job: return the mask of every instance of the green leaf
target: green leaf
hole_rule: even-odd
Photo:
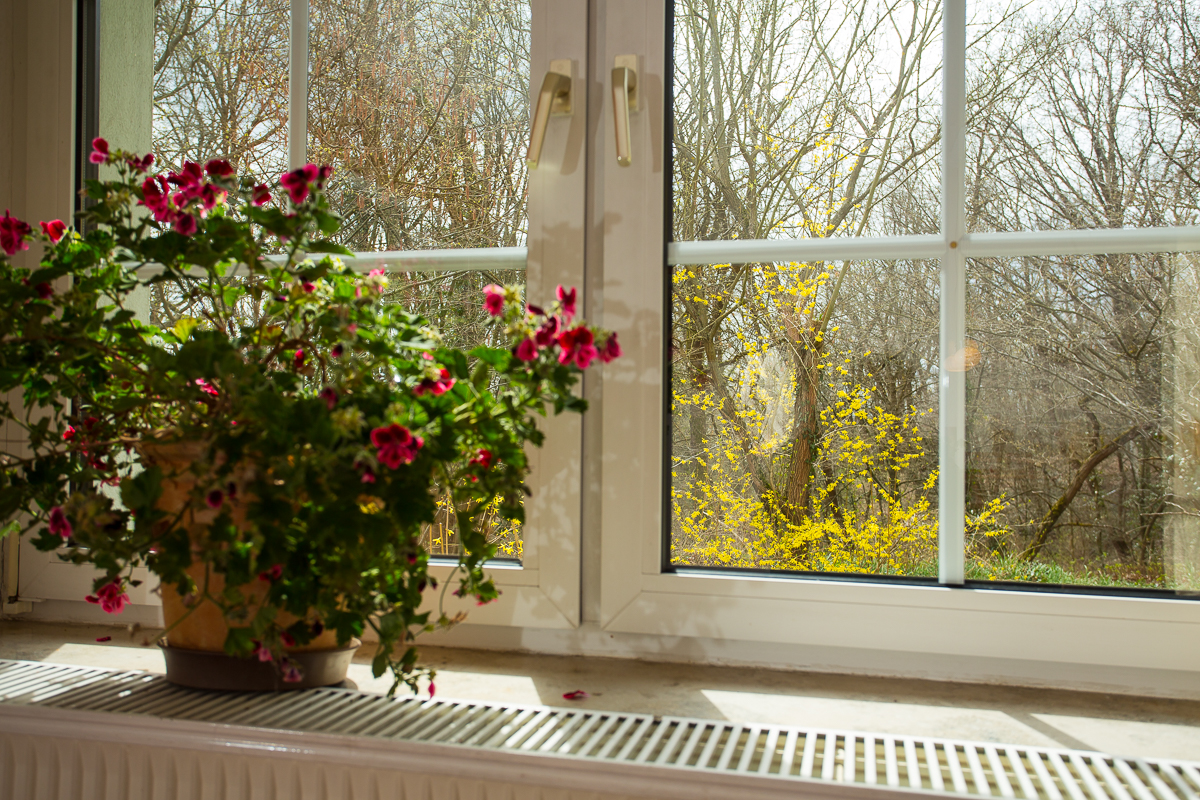
[[[353,255],[353,251],[339,244],[325,240],[310,241],[306,246],[307,251],[315,253],[330,253],[351,256]]]
[[[375,678],[381,677],[388,670],[388,654],[386,650],[381,648],[372,661],[372,673]]]
[[[199,324],[199,320],[194,318],[185,316],[180,318],[173,327],[173,331],[176,336],[182,342],[187,340],[190,336],[192,332]]]
[[[502,349],[479,346],[470,351],[471,356],[489,364],[498,371],[505,372],[511,364],[512,356],[510,352]]]

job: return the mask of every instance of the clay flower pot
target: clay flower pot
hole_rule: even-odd
[[[302,676],[299,681],[284,681],[278,664],[227,655],[223,649],[230,628],[219,606],[203,597],[189,605],[171,584],[163,583],[160,589],[167,635],[163,647],[168,679],[176,684],[209,689],[258,691],[308,688],[341,683],[360,641],[356,639],[339,649],[335,630],[326,630],[306,644],[286,648],[288,660],[298,667]],[[138,445],[144,463],[163,469],[162,492],[156,507],[174,515],[183,511],[182,525],[188,529],[194,544],[205,536],[209,525],[218,517],[219,509],[188,509],[197,477],[191,467],[206,454],[202,442],[186,441],[182,442],[144,442]],[[209,594],[218,595],[226,590],[225,575],[197,559],[185,570],[199,588],[207,585]],[[235,587],[245,599],[251,616],[264,601],[271,583],[258,580]],[[244,530],[248,497],[243,493],[227,501],[235,525]],[[284,629],[297,621],[296,616],[281,611],[276,620]],[[250,476],[244,469],[236,481],[240,483]]]

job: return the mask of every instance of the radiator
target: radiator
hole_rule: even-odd
[[[147,673],[0,661],[0,797],[4,800],[156,798],[478,800],[606,800],[618,798],[894,798],[926,795],[1064,800],[1200,800],[1200,762],[1130,758],[1092,752],[670,717],[451,700],[393,699],[339,688],[257,695],[186,690]]]

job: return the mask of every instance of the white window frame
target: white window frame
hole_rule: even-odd
[[[669,391],[663,339],[667,313],[663,251],[668,265],[884,258],[939,259],[941,283],[940,358],[943,364],[965,346],[965,263],[971,257],[1200,250],[1200,226],[1159,229],[966,234],[965,220],[966,0],[945,0],[943,20],[944,55],[941,234],[894,237],[664,243],[663,91],[645,93],[650,107],[636,119],[634,153],[653,153],[641,169],[604,168],[603,197],[613,223],[604,232],[603,326],[619,331],[626,356],[604,368],[602,455],[602,578],[600,628],[608,634],[652,636],[660,643],[684,639],[744,644],[747,661],[769,661],[784,652],[794,666],[987,680],[1011,678],[1156,691],[1195,685],[1200,672],[1200,603],[1185,599],[964,588],[965,374],[960,371],[940,370],[939,580],[935,586],[663,570],[664,515],[670,514],[663,492],[670,443],[665,441],[664,393]],[[667,0],[614,2],[637,24],[608,27],[608,51],[644,53],[643,86],[665,86]]]
[[[531,0],[531,52],[530,103],[536,102],[537,79],[549,69],[551,59],[570,59],[573,65],[573,115],[550,118],[539,165],[529,173],[527,247],[451,249],[358,254],[353,266],[364,271],[381,265],[420,271],[524,268],[526,276],[526,295],[530,302],[549,304],[557,285],[584,286],[583,228],[580,224],[585,210],[585,171],[574,167],[583,159],[586,117],[587,0]],[[494,563],[488,570],[502,593],[499,601],[479,608],[446,592],[431,592],[425,608],[450,614],[465,610],[476,625],[573,629],[580,621],[581,440],[582,423],[577,414],[563,414],[538,421],[547,438],[542,448],[529,448],[531,472],[526,482],[532,494],[526,500],[522,558],[519,564]],[[309,0],[291,0],[291,32],[288,124],[289,164],[293,169],[307,162]],[[439,583],[453,582],[455,569],[451,559],[436,561],[429,572]]]

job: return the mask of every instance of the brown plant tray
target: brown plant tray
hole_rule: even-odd
[[[208,690],[262,692],[298,690],[348,683],[346,675],[354,654],[362,642],[354,638],[347,647],[342,648],[289,653],[288,658],[298,665],[303,673],[302,681],[286,683],[277,664],[248,658],[241,658],[218,652],[197,650],[161,645],[166,665],[166,677],[169,682],[182,686]]]

